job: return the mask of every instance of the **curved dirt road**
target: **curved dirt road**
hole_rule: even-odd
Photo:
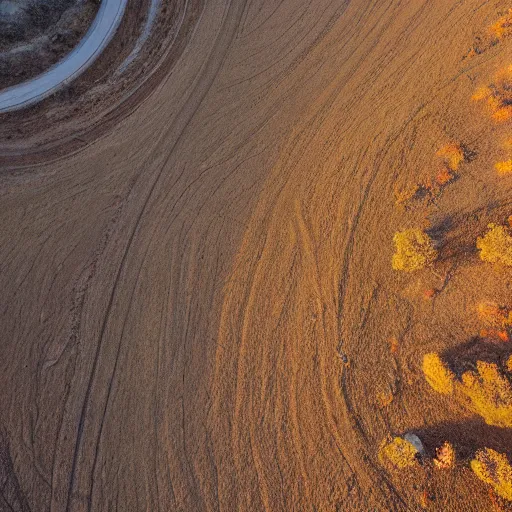
[[[509,201],[510,187],[489,190],[492,125],[469,100],[476,85],[505,63],[509,42],[469,61],[463,58],[477,31],[493,20],[504,2],[425,0],[262,0],[240,1],[214,0],[194,5],[201,11],[181,56],[148,97],[107,132],[81,150],[55,160],[3,169],[0,179],[1,392],[0,509],[22,511],[402,511],[420,510],[423,496],[432,497],[428,510],[465,512],[492,509],[487,489],[467,471],[445,473],[428,481],[419,473],[395,475],[384,470],[375,455],[385,434],[459,421],[462,413],[438,402],[420,375],[421,355],[450,339],[463,339],[467,334],[463,316],[467,291],[488,287],[488,278],[469,262],[451,282],[445,298],[431,304],[417,297],[428,276],[404,276],[391,272],[392,236],[397,229],[425,221],[452,223],[458,240],[466,241],[468,225]],[[431,167],[435,150],[452,139],[468,143],[478,157],[434,205],[405,214],[394,205],[394,186],[417,183]],[[399,337],[399,353],[390,353],[388,340]],[[377,397],[392,392],[394,399],[383,408]]]
[[[128,0],[102,0],[97,15],[89,29],[78,45],[58,63],[47,71],[36,77],[27,81],[0,91],[0,113],[25,108],[42,100],[54,93],[86,71],[103,51],[114,35],[120,23]]]

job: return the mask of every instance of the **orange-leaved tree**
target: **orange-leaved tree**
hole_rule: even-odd
[[[439,149],[436,153],[436,155],[442,158],[445,162],[450,171],[457,171],[460,165],[465,159],[464,151],[461,145],[457,143],[449,143]]]
[[[467,398],[467,402],[468,408],[482,417],[487,424],[502,427],[512,428],[512,384],[506,373],[501,371],[496,364],[482,361],[477,361],[476,370],[470,370],[463,373],[461,383],[458,388],[463,396]]]
[[[497,74],[493,82],[488,86],[478,88],[471,99],[478,101],[486,100],[492,116],[497,122],[503,122],[512,119],[512,64]]]

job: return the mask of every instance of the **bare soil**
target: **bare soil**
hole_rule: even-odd
[[[511,178],[497,175],[493,164],[506,157],[501,143],[511,135],[512,124],[496,124],[480,103],[470,101],[474,91],[511,62],[512,40],[505,40],[470,58],[465,57],[477,37],[509,4],[503,0],[451,2],[443,0],[297,0],[241,2],[165,1],[151,37],[130,69],[116,73],[137,39],[147,3],[133,2],[118,34],[98,63],[72,86],[34,108],[0,117],[0,326],[0,510],[40,511],[417,511],[470,512],[512,509],[492,496],[466,464],[476,449],[487,445],[512,456],[510,431],[491,427],[427,386],[421,371],[423,353],[437,351],[458,360],[501,357],[506,349],[478,352],[471,343],[480,328],[474,309],[482,299],[511,305],[511,270],[481,263],[473,244],[489,222],[502,222],[512,213]],[[386,434],[417,433],[431,455],[444,440],[452,441],[464,460],[452,471],[386,470],[377,459],[378,446]],[[406,210],[395,205],[394,189],[422,182],[436,172],[436,151],[449,142],[461,143],[471,154],[456,179],[432,200],[414,201]],[[440,242],[441,259],[434,268],[408,274],[392,271],[393,235],[399,229],[426,224]],[[424,290],[441,290],[426,301]]]

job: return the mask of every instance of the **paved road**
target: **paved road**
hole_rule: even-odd
[[[60,62],[44,73],[30,80],[4,90],[0,92],[0,113],[24,108],[38,102],[52,94],[65,85],[70,83],[87,69],[103,51],[115,33],[123,16],[127,0],[103,0],[97,15],[90,28],[78,46]]]

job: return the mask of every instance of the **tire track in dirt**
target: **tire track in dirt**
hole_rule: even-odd
[[[59,511],[144,510],[398,511],[419,509],[412,481],[399,479],[380,468],[375,453],[384,434],[423,424],[433,408],[415,384],[400,383],[401,394],[388,409],[377,409],[374,395],[400,372],[404,379],[413,360],[418,308],[401,294],[404,286],[389,270],[391,234],[403,220],[392,205],[395,182],[417,179],[418,169],[428,168],[432,147],[453,132],[465,140],[476,140],[482,128],[470,125],[463,101],[472,85],[465,75],[500,59],[498,51],[471,65],[459,61],[478,17],[490,16],[496,6],[471,0],[448,5],[444,1],[304,0],[233,2],[214,0],[185,15],[196,21],[177,62],[158,68],[158,83],[144,101],[108,118],[111,128],[79,149],[43,166],[31,157],[17,173],[15,161],[8,164],[10,175],[0,176],[2,228],[0,232],[0,311],[5,334],[0,354],[0,407],[9,461],[3,475],[13,491],[12,508]],[[403,361],[388,355],[386,338],[406,330]],[[487,498],[478,493],[460,511],[485,509]],[[438,510],[458,510],[441,490]],[[458,209],[459,218],[484,206]],[[440,197],[439,215],[450,209]],[[454,24],[460,24],[460,32],[448,33]]]
[[[165,162],[160,171],[156,176],[151,185],[138,215],[133,229],[130,235],[120,263],[110,296],[102,326],[88,386],[86,392],[80,418],[75,451],[72,464],[66,510],[70,510],[72,497],[74,492],[75,476],[79,451],[81,450],[84,424],[94,381],[104,338],[120,278],[125,268],[125,263],[143,217],[147,209],[165,166]],[[221,37],[227,39],[220,44],[216,40],[208,62],[218,63],[218,67],[211,72],[209,76],[205,74],[206,87],[201,83],[202,90],[195,99],[193,93],[186,107],[190,107],[192,103],[192,116],[185,118],[184,124],[176,141],[177,144],[205,96],[224,60],[222,56],[215,55],[219,52],[225,54],[238,25],[238,20],[243,9],[235,7],[235,12],[239,11],[239,15],[232,18],[230,11],[233,5],[229,4],[225,17],[232,26],[230,31],[223,24],[220,31]],[[93,489],[93,476],[97,465],[98,451],[112,388],[112,383],[116,372],[121,346],[119,342],[109,381],[104,408],[102,413],[94,451],[94,457],[90,474],[89,492],[85,496],[91,496]],[[139,280],[135,280],[132,290],[132,295],[128,302],[128,315],[133,301],[133,293]],[[89,497],[87,510],[91,510],[92,505]],[[123,338],[124,326],[121,332],[121,339]]]
[[[247,387],[249,382],[256,383],[259,377],[259,373],[255,373],[254,361],[262,361],[256,354],[261,353],[261,348],[256,352],[251,352],[248,341],[251,337],[255,338],[252,343],[256,344],[271,344],[273,338],[270,332],[266,335],[258,334],[255,326],[251,329],[246,326],[252,323],[254,326],[259,318],[261,325],[260,329],[267,331],[266,325],[273,316],[265,312],[264,302],[280,302],[284,296],[289,296],[285,291],[268,296],[270,291],[264,281],[271,281],[275,287],[278,281],[278,276],[288,276],[294,282],[301,281],[301,276],[310,273],[318,277],[319,273],[315,264],[311,263],[297,275],[294,270],[295,266],[292,247],[296,245],[296,240],[286,227],[290,213],[293,208],[282,196],[303,198],[307,193],[301,190],[299,185],[295,185],[299,190],[290,183],[288,192],[275,197],[269,192],[270,197],[263,200],[265,206],[254,217],[252,224],[254,228],[248,227],[247,232],[249,241],[243,243],[240,252],[239,261],[244,262],[245,267],[241,270],[236,263],[233,279],[237,282],[243,280],[242,275],[249,276],[257,276],[257,282],[248,285],[249,292],[245,292],[229,287],[226,292],[227,302],[225,306],[228,310],[235,309],[224,313],[221,323],[220,337],[222,346],[233,344],[236,338],[236,328],[233,322],[237,315],[234,311],[239,311],[244,319],[240,328],[240,342],[239,353],[235,356],[237,360],[237,382],[243,381]],[[320,369],[318,377],[323,384],[321,386],[326,418],[337,416],[331,411],[334,403],[337,407],[339,416],[346,404],[345,423],[340,425],[326,419],[327,429],[335,436],[338,429],[344,433],[345,437],[343,441],[338,436],[339,444],[352,453],[350,456],[360,481],[355,484],[367,492],[379,482],[381,492],[387,493],[390,500],[387,506],[393,510],[404,510],[408,509],[407,501],[411,498],[404,496],[400,496],[400,491],[396,491],[386,475],[379,467],[372,464],[361,464],[361,453],[371,451],[362,458],[368,460],[375,457],[371,453],[375,448],[374,440],[365,433],[366,427],[362,424],[357,424],[358,413],[352,402],[352,398],[343,384],[339,394],[339,382],[343,382],[345,377],[344,372],[341,380],[339,375],[332,375],[332,365],[321,350],[320,357]],[[352,253],[354,240],[358,223],[370,194],[371,188],[377,177],[377,171],[381,166],[370,162],[385,160],[391,142],[383,140],[379,150],[376,154],[363,155],[353,166],[355,173],[360,173],[365,166],[374,167],[373,171],[368,175],[360,188],[364,191],[353,217],[348,220],[352,227],[348,235],[345,235],[345,265],[341,265],[342,272],[348,274],[339,281],[342,289],[348,285],[348,277],[349,263],[353,264]],[[233,418],[233,426],[235,443],[232,447],[234,453],[239,452],[238,458],[242,462],[242,444],[238,447],[240,432],[248,425],[258,425],[258,418],[263,417],[263,411],[258,411],[254,404],[254,397],[252,389],[238,386],[234,392],[238,405]],[[274,178],[269,180],[266,190],[271,190],[287,188],[287,184],[280,185],[277,176],[288,175],[290,171],[285,169],[288,165],[284,164],[274,170]],[[405,128],[418,119],[418,115],[424,109],[424,105],[417,108],[416,112],[406,117],[402,126],[398,125],[393,139],[396,142]],[[424,15],[427,3],[422,3],[410,19],[415,21],[404,30],[404,34],[398,34],[398,40],[402,39],[407,31],[415,30],[420,15]],[[299,222],[300,230],[303,236],[302,250],[314,261],[311,245],[306,234],[307,230],[303,222]],[[370,501],[364,501],[361,510],[367,510],[373,506],[378,506],[383,509],[388,509],[383,505],[386,498],[381,494],[375,502],[375,494]],[[302,168],[299,162],[303,153],[293,148],[283,154],[283,162],[291,154],[295,156],[294,162]],[[265,238],[255,239],[252,230],[257,232],[262,230],[255,226],[267,226]],[[348,316],[347,321],[351,323],[350,317],[343,307],[343,300],[339,301],[338,317],[342,318]],[[305,171],[292,179],[294,184],[300,183],[301,179],[307,182],[309,178]],[[238,297],[243,296],[247,293],[249,298],[240,303],[231,304],[231,296]],[[266,509],[288,508],[276,501],[271,505],[265,502]],[[275,342],[289,343],[289,335],[276,336]],[[276,368],[272,371],[282,374],[288,373],[283,369],[284,363],[276,364]],[[308,288],[316,289],[316,294],[321,298],[322,294],[316,284],[310,282]],[[338,336],[324,331],[323,336],[326,340],[330,339],[335,340]],[[369,78],[362,81],[364,85],[371,93],[372,82]],[[373,102],[360,99],[353,105],[371,105]],[[295,318],[292,324],[296,329],[301,323],[299,318]],[[303,433],[298,428],[294,438],[304,438]],[[407,57],[406,62],[409,66],[413,58],[419,58],[419,52],[413,57]],[[262,373],[267,375],[273,370],[263,367]],[[382,140],[384,135],[377,133],[374,140]],[[313,372],[308,372],[308,379],[315,380]],[[240,410],[246,404],[247,412],[244,416]],[[314,501],[312,497],[304,498],[306,504]],[[296,146],[302,148],[309,143],[301,142]],[[302,301],[307,294],[303,292],[298,294]],[[384,73],[386,68],[379,65],[379,72]],[[247,315],[252,311],[254,317],[251,321]],[[298,456],[298,465],[302,466],[302,457]],[[274,244],[275,249],[268,249],[268,243]],[[264,352],[273,350],[270,345],[262,351]],[[276,271],[272,265],[280,265],[280,270]],[[337,326],[338,321],[330,321],[331,325]],[[340,225],[336,222],[326,223],[333,226]],[[304,306],[299,302],[295,305],[300,309]],[[339,215],[347,222],[347,215]],[[220,350],[221,356],[225,358],[224,350]],[[353,432],[349,442],[346,436]],[[295,501],[295,508],[300,509],[301,507]],[[358,456],[354,459],[353,452],[358,452]],[[428,57],[427,53],[423,50],[423,57]],[[315,183],[311,182],[310,186],[314,189]],[[326,444],[319,444],[324,450]],[[373,493],[377,493],[380,489],[374,489]],[[389,65],[392,61],[386,56]],[[388,100],[392,105],[397,102]],[[258,262],[251,265],[248,261]],[[251,440],[252,451],[255,449]],[[334,332],[339,328],[332,327]],[[340,457],[344,457],[342,449]],[[326,132],[322,126],[321,132]],[[280,223],[280,228],[274,225]],[[360,90],[356,86],[353,90]],[[314,400],[310,398],[306,403]],[[323,506],[330,506],[326,502]],[[288,396],[294,392],[289,391]],[[315,134],[315,129],[310,131]],[[361,195],[356,192],[356,197]],[[348,133],[348,127],[344,133]],[[267,207],[267,213],[263,213]],[[252,440],[255,434],[251,434]],[[260,468],[257,473],[261,474]],[[314,485],[320,484],[316,481]],[[287,495],[292,492],[288,490]],[[387,22],[391,23],[388,17]],[[296,386],[295,382],[291,387]],[[218,364],[222,364],[219,359]]]

